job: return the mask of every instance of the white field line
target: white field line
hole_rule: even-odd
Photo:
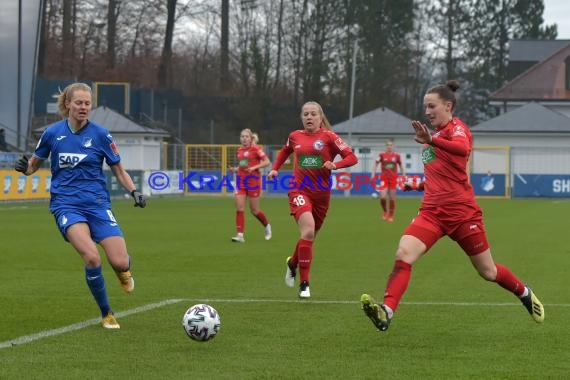
[[[336,300],[304,300],[262,299],[168,299],[160,302],[145,305],[125,311],[115,313],[116,317],[121,317],[144,312],[184,301],[192,301],[198,303],[281,303],[289,304],[296,303],[303,304],[307,303],[316,304],[360,304],[356,301]],[[96,318],[66,326],[50,330],[45,330],[35,334],[20,337],[4,342],[0,342],[0,349],[13,347],[14,346],[28,343],[45,338],[79,330],[90,326],[100,324],[101,318]],[[501,307],[520,306],[520,302],[514,303],[489,303],[467,302],[403,302],[400,304],[416,306],[446,306],[469,307],[479,307],[484,306]],[[546,307],[570,307],[570,304],[545,304]]]
[[[78,330],[101,323],[101,318],[93,318],[85,321],[70,325],[50,330],[45,330],[35,334],[20,337],[4,342],[0,342],[0,349],[7,348],[17,345],[28,343],[48,337],[59,335]],[[149,304],[121,312],[114,313],[117,317],[121,317],[143,312],[184,301],[181,299],[170,299],[155,303]]]

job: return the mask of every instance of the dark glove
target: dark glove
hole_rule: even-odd
[[[405,182],[402,190],[405,191],[410,191],[414,190],[412,183],[408,182]]]
[[[142,194],[136,190],[133,190],[131,193],[132,197],[133,197],[135,202],[134,207],[139,207],[143,208],[146,207],[146,197]]]
[[[15,163],[15,170],[19,172],[25,173],[27,171],[28,167],[28,157],[24,155]]]

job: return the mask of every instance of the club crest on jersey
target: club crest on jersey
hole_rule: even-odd
[[[61,168],[73,168],[87,156],[86,154],[66,153],[59,153],[58,160],[60,169]]]
[[[92,146],[92,138],[88,137],[85,137],[83,140],[82,144],[84,148],[85,147],[88,148]]]
[[[247,151],[243,153],[243,155],[244,157],[248,157],[249,155],[249,151]]]
[[[319,151],[323,149],[325,144],[324,143],[322,140],[318,139],[313,144],[314,149]]]

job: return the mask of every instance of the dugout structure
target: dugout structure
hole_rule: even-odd
[[[492,198],[510,198],[511,176],[510,170],[511,166],[511,154],[509,146],[475,146],[472,151],[469,163],[469,171],[471,184],[477,197]]]

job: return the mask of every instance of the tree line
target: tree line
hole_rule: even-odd
[[[428,87],[448,79],[458,79],[462,85],[460,115],[472,124],[492,117],[496,111],[486,102],[489,94],[507,82],[508,44],[511,39],[556,39],[558,26],[543,24],[544,4],[541,0],[207,0],[44,0],[37,75],[50,79],[68,79],[102,81],[127,81],[136,86],[179,91],[190,99],[199,99],[200,107],[188,105],[187,122],[199,124],[213,119],[220,128],[220,142],[233,142],[240,128],[248,127],[265,132],[270,142],[281,142],[288,132],[298,126],[298,108],[304,101],[315,100],[321,103],[333,123],[347,119],[351,92],[353,54],[356,48],[354,116],[384,106],[411,118],[421,117],[423,94]],[[185,140],[195,142],[210,132],[195,129]]]

